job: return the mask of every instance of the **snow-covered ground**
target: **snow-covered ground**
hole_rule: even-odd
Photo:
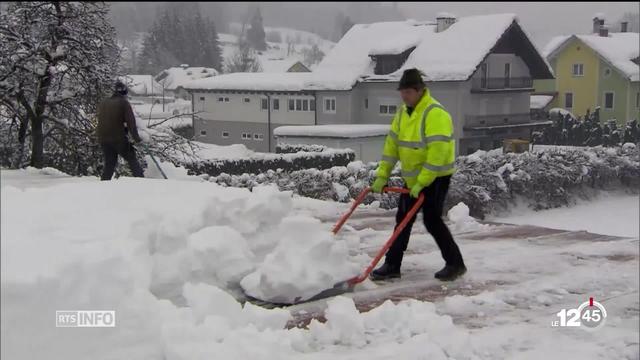
[[[640,237],[640,200],[637,194],[603,193],[595,199],[588,201],[583,200],[571,207],[552,209],[541,211],[533,211],[522,207],[512,209],[509,215],[489,217],[488,220],[517,224],[528,224],[557,229],[572,230],[578,231],[583,230],[594,233],[619,236]]]
[[[330,234],[331,226],[348,205],[299,197],[267,187],[248,189],[225,188],[194,178],[171,180],[122,178],[104,183],[92,178],[72,178],[51,170],[2,170],[1,174],[2,359],[97,359],[250,359],[523,359],[638,359],[639,312],[638,291],[638,240],[521,226],[480,224],[468,216],[466,207],[460,204],[449,213],[449,222],[470,270],[462,279],[444,285],[431,277],[443,265],[438,248],[420,223],[416,223],[403,266],[403,280],[382,287],[367,280],[353,293],[323,301],[269,310],[244,302],[239,283],[255,296],[303,296],[364,268],[387,237],[393,225],[393,213],[371,206],[361,209],[336,238]],[[550,327],[560,309],[577,307],[591,296],[605,305],[608,313],[606,324],[596,331]],[[116,310],[115,328],[55,328],[55,310]],[[297,320],[318,311],[323,321],[313,320],[305,327],[291,327]],[[627,200],[610,198],[611,211],[629,206]]]

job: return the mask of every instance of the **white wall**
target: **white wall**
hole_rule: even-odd
[[[231,93],[214,93],[194,92],[194,110],[202,112],[197,116],[203,120],[247,122],[256,123],[267,123],[268,119],[268,111],[261,108],[261,103],[262,99],[267,99],[267,95],[255,93],[251,94]],[[315,112],[310,110],[304,111],[290,111],[288,105],[288,99],[305,99],[309,101],[315,98],[311,95],[271,95],[271,123],[279,125],[315,125]],[[279,99],[279,111],[273,108],[274,99]],[[228,98],[229,102],[223,101],[218,101],[219,98]],[[243,100],[246,98],[250,99],[248,103]]]

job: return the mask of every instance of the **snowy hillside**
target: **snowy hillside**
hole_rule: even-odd
[[[638,239],[520,226],[477,223],[462,204],[448,212],[449,222],[470,270],[461,280],[442,285],[431,274],[442,266],[439,250],[421,226],[416,225],[406,258],[401,281],[383,286],[367,281],[352,294],[287,308],[266,309],[244,301],[238,282],[253,295],[277,298],[309,294],[361,270],[388,236],[393,225],[393,213],[371,206],[362,208],[341,234],[334,238],[329,229],[348,205],[302,198],[268,187],[245,189],[224,188],[193,177],[176,180],[122,178],[105,184],[93,178],[70,178],[54,170],[2,170],[2,319],[2,358],[93,359],[133,358],[138,359],[383,359],[394,358],[411,359],[637,359],[638,350]],[[605,326],[596,332],[549,326],[560,309],[577,307],[591,296],[606,305],[609,314]],[[116,327],[101,329],[66,329],[53,326],[55,310],[104,309],[116,311]]]
[[[265,27],[265,32],[267,35],[267,50],[257,54],[264,72],[284,72],[287,67],[298,61],[302,62],[312,70],[317,64],[308,64],[304,57],[304,52],[310,50],[315,44],[326,55],[333,47],[336,44],[317,35],[309,32],[287,28],[269,27]],[[229,26],[233,34],[219,33],[219,39],[222,50],[223,59],[229,59],[237,48],[237,40],[238,36],[241,32],[241,24],[233,23]],[[293,46],[290,53],[288,51],[288,42],[292,42]],[[275,37],[280,39],[280,41],[273,41]]]

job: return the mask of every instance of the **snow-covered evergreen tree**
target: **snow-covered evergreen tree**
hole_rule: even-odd
[[[261,51],[266,50],[266,42],[265,37],[266,37],[264,29],[263,24],[260,8],[258,7],[251,21],[251,26],[247,33],[247,39],[251,47],[257,50]]]
[[[261,65],[253,49],[245,42],[241,43],[232,56],[225,65],[225,73],[246,72],[258,72],[262,71]]]

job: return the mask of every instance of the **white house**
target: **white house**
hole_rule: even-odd
[[[458,153],[465,154],[478,150],[500,147],[504,138],[528,138],[532,130],[549,122],[532,120],[530,113],[532,80],[554,78],[550,66],[523,30],[514,14],[473,16],[457,19],[448,14],[442,14],[434,21],[402,21],[359,24],[352,27],[311,73],[235,73],[189,82],[182,87],[192,94],[194,110],[200,112],[192,119],[197,140],[224,145],[241,143],[257,151],[275,151],[274,130],[281,126],[296,125],[318,125],[389,124],[400,103],[397,85],[404,70],[415,67],[423,71],[429,90],[450,112],[454,120]]]

